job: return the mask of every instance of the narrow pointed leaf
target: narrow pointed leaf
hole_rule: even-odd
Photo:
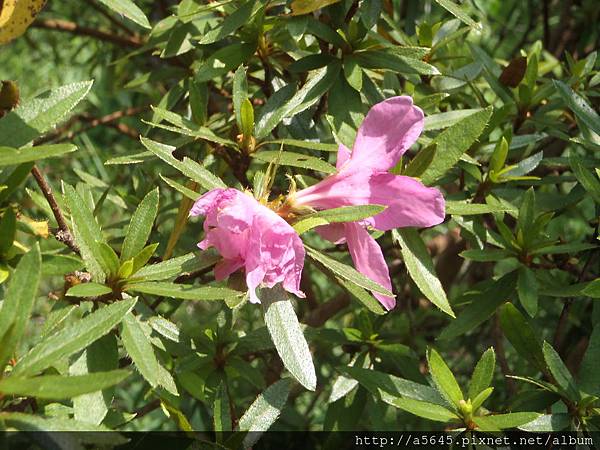
[[[307,389],[314,391],[316,387],[316,375],[311,353],[297,318],[291,302],[287,294],[280,285],[270,289],[262,288],[259,295],[265,311],[265,322],[278,353],[289,372]]]
[[[19,360],[13,371],[13,376],[28,376],[41,371],[55,363],[59,360],[85,348],[93,342],[110,332],[115,326],[123,320],[124,315],[135,306],[136,298],[119,301],[93,312],[82,319],[45,339],[35,346]]]

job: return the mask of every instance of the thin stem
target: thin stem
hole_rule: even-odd
[[[505,353],[504,344],[502,338],[502,332],[501,330],[499,317],[496,313],[493,325],[492,334],[494,345],[494,347],[500,367],[505,379],[507,390],[510,396],[513,396],[516,392],[516,387],[513,379],[507,376],[512,374],[508,365]]]
[[[55,235],[56,239],[69,247],[75,253],[80,254],[80,250],[76,244],[65,219],[50,186],[39,169],[34,165],[31,172],[35,179],[43,194],[50,206],[59,228]]]
[[[80,26],[73,22],[63,20],[51,19],[47,19],[45,20],[37,20],[33,23],[33,27],[51,30],[66,32],[77,35],[93,37],[100,40],[113,43],[123,47],[133,47],[138,48],[142,46],[144,43],[135,37],[127,37],[104,31],[92,28]]]

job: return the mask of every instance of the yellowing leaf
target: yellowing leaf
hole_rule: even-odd
[[[339,2],[341,0],[294,0],[291,5],[292,11],[292,15],[301,15],[310,13],[318,9],[320,9],[332,4]]]
[[[5,44],[22,35],[35,19],[45,4],[47,0],[4,0],[0,14],[0,44]]]

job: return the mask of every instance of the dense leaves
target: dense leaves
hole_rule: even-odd
[[[149,430],[214,431],[218,448],[252,447],[266,430],[463,430],[470,432],[600,430],[600,299],[598,220],[600,213],[600,73],[597,55],[599,2],[439,0],[199,1],[93,0],[84,9],[70,2],[48,2],[24,35],[0,50],[0,121],[0,430]],[[388,177],[437,189],[445,199],[445,220],[433,227],[377,227],[378,219],[391,211],[411,221],[425,202],[417,195],[391,199],[392,184],[381,189],[374,180]],[[238,207],[215,219],[210,202],[191,207],[206,192],[227,187],[243,191],[270,220],[302,239],[298,249],[262,237],[272,231]],[[408,149],[406,129],[393,143],[388,137],[407,116],[364,121],[373,105],[395,96],[408,96],[424,112],[423,131]],[[297,193],[313,185],[346,177],[358,179],[331,210],[297,204]],[[247,286],[271,264],[286,264],[304,250],[306,257],[282,285],[265,274],[254,293]],[[104,447],[108,438],[101,433],[49,437],[51,447]],[[6,27],[22,16],[6,2],[0,8],[0,35],[18,36]],[[344,146],[352,150],[357,134],[367,156],[349,170]],[[386,173],[376,155],[406,150]],[[389,269],[391,285],[364,274],[381,267],[382,258]],[[359,230],[367,263],[360,267],[351,230]],[[252,239],[256,255],[244,252],[238,240]],[[394,297],[397,307],[388,312],[378,298]],[[23,33],[43,2],[35,1],[35,12],[17,30]],[[373,200],[359,204],[344,199],[357,199],[365,190]],[[297,298],[290,294],[291,279],[298,281]]]

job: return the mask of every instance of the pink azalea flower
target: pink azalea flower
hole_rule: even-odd
[[[197,245],[203,250],[214,246],[223,258],[215,267],[214,271],[216,280],[222,280],[239,269],[244,268],[251,303],[261,303],[254,290],[259,286],[272,287],[280,282],[284,289],[300,297],[305,297],[300,288],[300,280],[305,258],[305,251],[301,240],[292,227],[273,211],[260,203],[252,197],[235,189],[213,189],[205,194],[196,201],[190,212],[191,216],[205,215],[204,225],[205,239]]]
[[[324,238],[336,243],[346,242],[356,269],[389,290],[392,288],[389,272],[381,249],[364,227],[368,226],[384,231],[400,227],[430,227],[442,222],[445,215],[445,203],[442,194],[436,189],[427,187],[414,178],[392,174],[387,172],[396,165],[402,155],[417,140],[423,129],[424,117],[421,109],[413,105],[411,97],[400,96],[388,99],[372,107],[359,129],[352,151],[341,144],[338,151],[337,172],[314,185],[293,194],[290,202],[295,206],[309,206],[318,210],[347,206],[377,204],[387,206],[384,211],[368,219],[358,222],[333,224],[317,229]],[[395,306],[395,298],[375,293],[376,298],[389,310]]]

